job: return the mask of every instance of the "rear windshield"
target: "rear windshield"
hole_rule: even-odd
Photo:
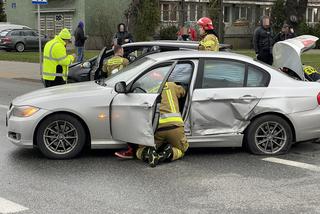
[[[1,33],[0,31],[0,36],[3,37],[7,35],[9,31],[2,31]]]

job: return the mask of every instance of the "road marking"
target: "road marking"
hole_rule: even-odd
[[[316,172],[320,172],[320,167],[315,165],[299,162],[287,160],[278,158],[270,157],[269,158],[265,158],[261,160],[270,162],[274,163],[278,163],[281,164],[295,167],[305,169]]]
[[[1,105],[0,103],[0,108],[8,110],[9,108],[9,107],[5,105]]]
[[[20,205],[8,200],[0,197],[0,213],[3,214],[11,213],[15,213],[28,210],[29,209],[25,207],[21,205]]]

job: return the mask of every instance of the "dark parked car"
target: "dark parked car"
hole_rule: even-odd
[[[8,51],[15,50],[19,52],[22,52],[28,49],[37,49],[39,48],[39,44],[38,33],[36,30],[26,29],[8,29],[10,30],[5,30],[1,32],[0,33],[0,49],[3,49]],[[41,35],[42,45],[42,49],[48,40],[49,39],[45,36]]]
[[[198,42],[174,41],[169,41],[164,40],[160,41],[156,41],[138,42],[125,44],[122,46],[124,49],[124,55],[131,63],[137,59],[149,54],[159,52],[163,52],[181,50],[194,50],[198,49]],[[83,63],[77,63],[73,64],[69,67],[68,80],[70,82],[81,82],[85,81],[96,80],[103,77],[103,73],[102,69],[103,65],[106,61],[113,56],[113,50],[105,47],[101,51],[99,55]],[[231,49],[231,45],[225,44],[220,44],[220,50],[225,51]]]

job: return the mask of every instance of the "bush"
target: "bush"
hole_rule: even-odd
[[[163,40],[176,40],[177,38],[178,27],[174,26],[170,26],[168,27],[164,27],[160,29],[160,39]]]

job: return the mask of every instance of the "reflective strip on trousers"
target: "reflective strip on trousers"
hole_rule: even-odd
[[[160,117],[161,119],[165,119],[171,117],[181,117],[181,114],[179,113],[168,113],[166,114],[161,114]]]
[[[68,75],[60,73],[54,73],[42,72],[42,75],[50,76],[61,77],[68,77]]]
[[[164,119],[160,118],[159,120],[159,124],[161,124],[173,122],[179,122],[183,123],[184,122],[182,118],[180,117],[169,117],[167,118],[162,118]]]

